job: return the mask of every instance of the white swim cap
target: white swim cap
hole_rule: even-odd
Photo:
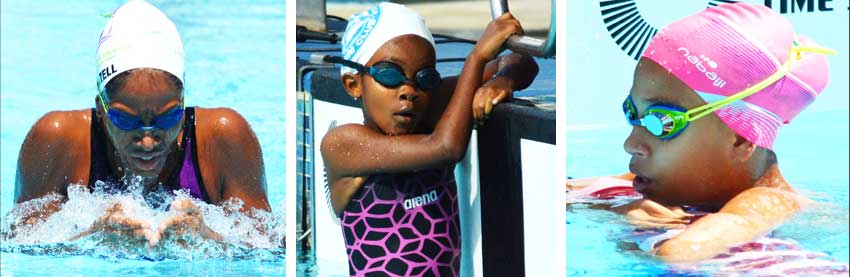
[[[399,36],[411,34],[419,36],[429,41],[435,47],[434,40],[422,17],[413,10],[402,5],[391,3],[382,3],[366,11],[352,15],[349,19],[341,44],[343,58],[365,65],[380,47],[388,41]],[[355,69],[344,66],[341,69],[341,74],[348,73],[356,73]]]
[[[104,93],[104,88],[109,81],[120,73],[137,68],[152,68],[165,71],[175,76],[182,82],[184,81],[184,55],[182,43],[175,25],[157,8],[142,0],[131,0],[114,11],[101,34],[97,52],[97,82],[99,93]]]

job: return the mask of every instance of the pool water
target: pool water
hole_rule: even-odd
[[[265,165],[267,193],[273,212],[260,216],[267,229],[267,235],[252,234],[235,222],[251,220],[237,213],[224,213],[220,207],[200,205],[209,226],[237,243],[225,249],[208,244],[195,244],[205,250],[187,250],[172,242],[163,248],[148,252],[143,247],[133,248],[121,243],[112,248],[96,243],[100,238],[84,239],[74,243],[59,243],[59,239],[81,226],[71,226],[69,222],[91,222],[110,203],[117,201],[137,207],[136,211],[149,216],[151,220],[165,216],[165,212],[145,207],[132,195],[110,196],[79,192],[67,202],[79,213],[58,214],[53,226],[27,238],[42,244],[27,244],[25,239],[4,242],[0,264],[3,274],[64,275],[178,274],[201,275],[284,275],[283,248],[270,242],[280,242],[283,236],[285,184],[284,155],[285,24],[284,5],[279,1],[179,1],[149,1],[173,20],[182,38],[186,55],[186,101],[189,106],[233,108],[248,120],[260,143]],[[47,111],[94,107],[95,90],[95,56],[97,40],[109,14],[125,1],[101,1],[79,4],[62,1],[2,1],[2,37],[0,123],[2,130],[0,137],[0,213],[8,225],[6,215],[13,209],[16,163],[21,144],[32,124]],[[256,245],[257,249],[238,246],[246,243]],[[231,207],[238,207],[239,203],[230,203]]]

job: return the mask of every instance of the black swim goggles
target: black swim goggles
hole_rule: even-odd
[[[383,86],[389,88],[395,88],[405,83],[411,82],[417,87],[423,90],[430,91],[435,89],[440,85],[442,80],[438,71],[432,67],[422,69],[416,72],[412,81],[404,75],[404,70],[398,65],[394,63],[386,61],[379,62],[370,67],[367,67],[358,63],[335,56],[324,56],[323,59],[324,62],[336,63],[353,68],[359,72],[368,74],[377,82]]]

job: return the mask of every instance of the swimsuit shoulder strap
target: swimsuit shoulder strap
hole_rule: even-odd
[[[180,187],[188,190],[193,197],[197,198],[209,203],[210,200],[204,184],[199,164],[198,157],[196,134],[195,130],[196,122],[194,107],[187,107],[185,111],[184,129],[183,143],[181,144],[184,152],[179,175],[179,181]]]
[[[105,139],[105,133],[102,129],[102,126],[99,118],[96,113],[96,108],[91,109],[90,144],[90,165],[88,186],[90,190],[93,190],[97,181],[102,181],[106,183],[119,183],[115,177],[116,175],[111,166],[109,165],[107,153],[107,143]]]

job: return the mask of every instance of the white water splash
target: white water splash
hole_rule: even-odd
[[[166,205],[154,206],[144,200],[140,178],[133,178],[128,184],[128,192],[110,193],[104,191],[103,184],[99,181],[93,193],[81,185],[69,185],[66,198],[55,193],[19,204],[0,221],[0,251],[52,256],[89,255],[111,259],[123,258],[156,260],[169,259],[195,259],[214,258],[270,261],[284,260],[283,242],[285,235],[283,203],[272,212],[252,209],[242,213],[243,202],[237,199],[231,199],[219,205],[211,205],[193,198],[185,191],[151,193],[146,196],[160,199],[160,203],[170,203],[175,200],[190,199],[198,208],[206,225],[222,236],[223,242],[206,239],[188,231],[183,234],[168,233],[155,247],[148,247],[146,240],[117,234],[96,232],[73,242],[68,241],[86,230],[112,206],[119,202],[128,217],[145,221],[154,231],[163,220],[178,213],[167,209]],[[61,205],[56,212],[47,216],[29,218],[32,213],[51,208],[55,205]]]

